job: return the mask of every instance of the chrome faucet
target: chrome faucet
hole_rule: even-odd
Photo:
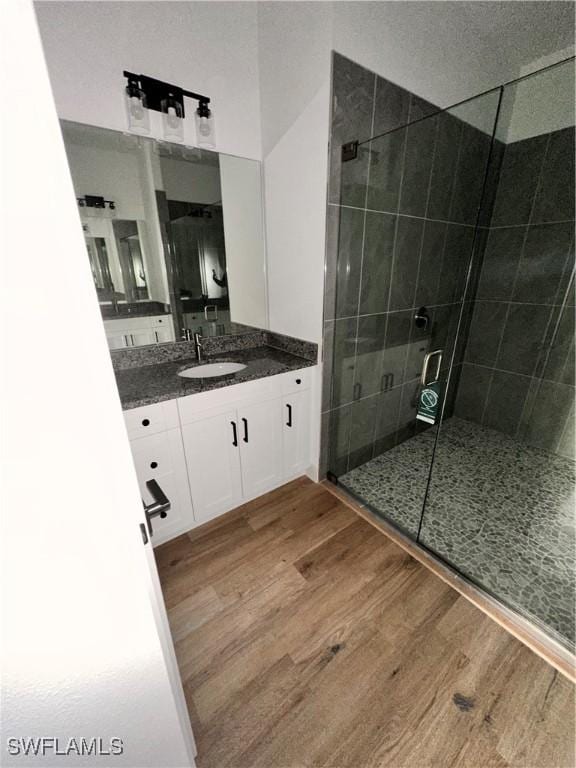
[[[195,331],[194,336],[194,341],[196,356],[197,361],[200,362],[202,358],[202,350],[203,346],[200,340],[201,338],[201,334]]]

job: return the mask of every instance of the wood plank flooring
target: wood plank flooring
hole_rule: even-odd
[[[574,689],[570,682],[320,485],[301,478],[155,550],[194,734],[198,745],[198,768],[321,768],[420,768],[426,766],[569,768],[574,767]]]

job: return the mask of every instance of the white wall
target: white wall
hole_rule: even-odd
[[[85,250],[73,188],[31,4],[24,0],[2,5],[0,54],[5,98],[11,106],[2,117],[2,263],[1,292],[2,428],[1,561],[2,567],[2,766],[74,766],[100,763],[158,768],[192,765],[191,753],[179,717],[151,599],[153,583],[138,525],[144,516],[95,292]],[[122,758],[35,757],[7,757],[8,737],[59,737],[64,747],[70,737],[121,738],[125,744]],[[21,96],[34,83],[34,120],[30,119],[30,102]],[[31,206],[30,189],[43,204]],[[21,163],[33,147],[34,162]]]
[[[270,329],[320,343],[322,336],[323,289],[329,122],[329,95],[332,10],[330,3],[262,2],[258,9],[261,103],[262,123]]]
[[[553,67],[546,72],[531,77],[527,77],[511,88],[506,89],[503,110],[508,113],[508,122],[503,122],[499,137],[509,143],[557,130],[574,125],[575,115],[575,66],[573,61]],[[522,75],[547,67],[572,55],[572,49],[566,49],[558,55],[541,58],[530,66],[523,68]]]
[[[46,2],[42,0],[35,5],[58,112],[62,118],[118,130],[126,130],[122,70],[147,74],[210,97],[215,108],[217,151],[258,159],[261,155],[257,50],[256,3],[245,2]],[[185,144],[195,145],[193,118],[185,120]],[[151,113],[152,135],[162,138],[160,113]],[[187,99],[186,106],[191,118],[196,102]]]

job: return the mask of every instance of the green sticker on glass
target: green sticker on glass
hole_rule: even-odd
[[[436,381],[425,385],[420,393],[416,418],[431,424],[435,424],[438,418],[441,402],[441,381]]]

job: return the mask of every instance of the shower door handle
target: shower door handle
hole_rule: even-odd
[[[443,352],[442,348],[431,352],[427,353],[424,358],[421,376],[421,382],[422,386],[426,386],[429,383],[428,378],[428,369],[432,358],[437,357],[437,361],[436,374],[432,381],[435,381],[439,379],[441,367]]]

